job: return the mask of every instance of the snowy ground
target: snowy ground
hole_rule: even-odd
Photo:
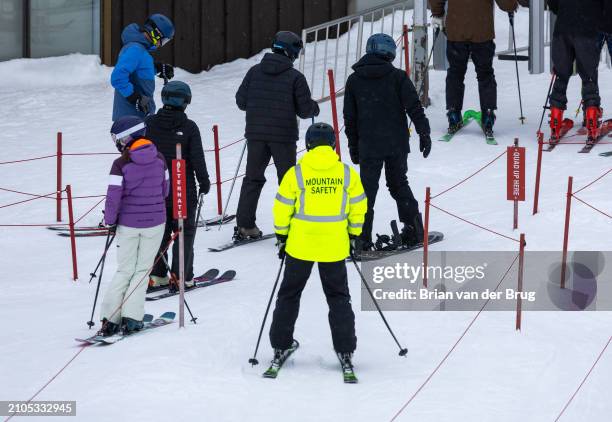
[[[428,376],[476,314],[394,312],[387,315],[399,338],[411,349],[407,359],[398,358],[394,346],[376,313],[356,312],[359,343],[355,361],[361,383],[351,386],[342,384],[330,340],[324,298],[315,272],[304,294],[295,334],[303,346],[276,381],[261,379],[262,365],[253,369],[247,364],[278,265],[272,241],[212,255],[206,248],[230,239],[231,226],[221,230],[199,231],[196,241],[196,273],[211,267],[236,269],[239,277],[233,282],[188,294],[188,300],[200,323],[180,331],[174,326],[106,348],[88,347],[38,396],[38,400],[76,400],[78,420],[182,421],[337,420],[390,420]],[[526,313],[521,333],[514,332],[513,313],[482,313],[442,368],[397,418],[406,421],[554,421],[611,335],[611,312],[570,313]],[[76,284],[70,281],[69,241],[41,228],[1,228],[3,274],[0,278],[0,400],[27,400],[79,350],[72,338],[84,336],[96,285],[86,282],[103,249],[103,238],[78,239],[80,278]],[[590,154],[576,154],[580,146],[564,146],[545,156],[539,214],[531,217],[536,150],[535,135],[550,75],[529,75],[524,64],[520,64],[526,124],[520,127],[513,62],[496,62],[499,102],[496,132],[500,147],[487,146],[474,124],[448,144],[436,142],[427,161],[416,152],[409,156],[409,180],[420,202],[428,185],[434,194],[457,182],[502,152],[517,136],[527,148],[527,201],[520,206],[520,231],[526,233],[529,250],[560,250],[567,178],[574,175],[574,186],[581,187],[610,168],[610,161],[596,154],[609,148],[600,145]],[[113,93],[107,82],[110,69],[96,65],[95,58],[78,56],[0,63],[2,162],[55,153],[55,131],[64,131],[64,152],[114,152],[108,133]],[[234,103],[234,94],[246,70],[259,60],[259,56],[220,66],[196,76],[179,71],[176,78],[190,83],[195,96],[187,114],[200,125],[206,148],[212,148],[211,125],[219,123],[223,145],[242,136],[244,120]],[[518,235],[511,230],[512,206],[505,201],[505,164],[503,159],[471,181],[435,201],[439,206],[510,236]],[[598,422],[609,420],[612,359],[608,350],[561,420]],[[447,238],[435,250],[515,250],[515,243],[479,230],[432,210],[432,229],[443,231]],[[103,195],[112,155],[64,158],[64,179],[78,195]],[[55,161],[50,159],[0,167],[1,187],[40,194],[55,190]],[[570,248],[577,250],[612,250],[610,220],[579,204],[574,204]],[[0,210],[0,224],[53,223],[55,203],[47,198]],[[444,72],[431,73],[432,107],[427,110],[435,139],[445,131]],[[276,179],[272,168],[262,196],[257,224],[267,232],[272,231],[271,208]],[[612,209],[610,176],[582,193],[580,197],[604,210]],[[395,217],[390,195],[383,189],[379,190],[375,231],[387,232],[386,222]],[[222,178],[232,177],[241,146],[222,151]],[[612,108],[606,94],[612,91],[612,72],[602,64],[599,79],[604,109]],[[466,108],[478,108],[475,74],[471,68],[467,76]],[[147,311],[156,314],[177,308],[178,299],[147,303]],[[355,270],[349,269],[350,287],[358,307],[360,286]],[[571,108],[579,102],[580,84],[573,78],[568,94]],[[75,212],[79,216],[95,204],[97,199],[78,200]],[[0,206],[27,198],[2,191]],[[213,194],[205,203],[205,216],[213,216],[217,210]],[[116,266],[112,255],[106,266],[103,291]],[[324,104],[319,121],[331,121],[330,105]],[[259,359],[265,364],[270,354],[265,337]],[[96,224],[101,216],[98,208],[83,223]],[[229,208],[234,211],[238,197],[234,194]],[[207,156],[210,169],[215,168],[211,154]]]

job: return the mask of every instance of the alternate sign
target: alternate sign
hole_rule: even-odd
[[[187,200],[186,183],[185,164],[185,160],[178,160],[176,159],[172,161],[172,180],[173,202],[173,219],[187,219]]]
[[[525,201],[525,148],[513,146],[507,148],[507,200],[514,201]]]

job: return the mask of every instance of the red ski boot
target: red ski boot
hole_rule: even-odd
[[[549,124],[551,129],[551,134],[550,143],[558,143],[562,135],[561,132],[563,124],[563,110],[554,106],[550,108],[551,113],[550,114],[550,120]]]
[[[596,106],[590,106],[586,108],[585,114],[585,118],[588,137],[587,144],[594,144],[598,139],[600,135],[601,120],[602,114],[602,109]]]

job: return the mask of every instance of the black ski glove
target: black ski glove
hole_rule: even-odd
[[[209,193],[211,185],[209,178],[208,178],[199,184],[199,191],[198,196],[203,194],[205,195]]]
[[[349,148],[349,153],[352,163],[356,165],[359,165],[359,152],[357,148]]]
[[[419,138],[420,146],[420,152],[424,153],[423,154],[423,157],[426,158],[429,156],[431,149],[432,143],[431,139],[429,135],[420,135],[420,140]]]
[[[281,260],[285,258],[286,254],[285,249],[288,236],[286,235],[276,234],[277,241],[276,246],[278,250],[278,256]]]
[[[151,105],[151,98],[146,96],[142,96],[141,94],[134,92],[126,99],[135,106],[136,110],[143,113],[147,116],[151,111],[150,109]]]
[[[111,234],[116,234],[117,224],[106,224],[102,227],[105,228]]]
[[[355,255],[356,250],[358,249],[359,237],[355,235],[350,234],[349,236],[350,246],[350,253],[351,255]]]
[[[158,77],[163,79],[166,80],[170,80],[174,78],[174,68],[172,65],[159,62],[155,62],[155,70],[157,74]]]

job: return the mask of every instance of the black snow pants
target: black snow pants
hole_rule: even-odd
[[[368,207],[362,232],[361,237],[364,241],[371,241],[374,213],[374,207],[379,186],[379,181],[383,165],[385,169],[386,184],[392,197],[396,202],[399,219],[402,223],[411,224],[418,212],[418,204],[408,183],[407,176],[407,153],[402,154],[400,153],[395,155],[384,158],[372,158],[362,157],[360,160],[360,176],[368,202]]]
[[[255,227],[257,205],[261,192],[266,181],[264,173],[272,157],[277,171],[278,183],[280,184],[285,173],[296,164],[296,153],[297,147],[295,142],[268,142],[264,141],[248,140],[247,142],[248,148],[246,174],[242,184],[238,206],[237,215],[237,225],[247,229]]]
[[[336,262],[319,262],[318,267],[324,292],[329,308],[328,316],[334,348],[337,352],[352,352],[356,349],[355,318],[351,305],[351,298],[349,293],[346,266],[344,261]],[[314,262],[296,259],[287,254],[283,279],[278,294],[269,335],[272,347],[280,349],[286,349],[292,346],[295,323],[298,317],[301,295],[311,272]]]
[[[598,69],[601,51],[600,40],[596,35],[592,37],[583,35],[560,34],[554,36],[552,42],[552,58],[556,75],[557,75],[550,98],[550,105],[565,110],[567,106],[567,98],[566,93],[569,80],[573,72],[573,65],[575,60],[578,73],[582,81],[582,98],[584,108],[591,106],[600,106],[600,100],[598,81]]]
[[[482,112],[489,109],[493,110],[497,109],[497,86],[494,73],[493,64],[493,60],[495,53],[495,43],[491,41],[477,43],[471,42],[459,42],[447,41],[447,56],[449,64],[446,81],[446,102],[447,110],[452,110],[461,111],[463,106],[465,86],[464,81],[470,56],[474,64],[478,82],[480,102]]]
[[[188,195],[187,219],[184,220],[184,243],[185,265],[185,281],[190,281],[194,278],[193,266],[195,233],[197,229],[196,223],[197,203],[197,198],[193,195]],[[178,229],[178,221],[173,219],[173,213],[172,202],[167,202],[166,211],[167,211],[165,231],[158,255],[165,249],[169,242],[174,231]],[[179,243],[177,238],[174,242],[172,248],[172,262],[168,262],[168,252],[164,253],[165,260],[171,265],[171,272],[178,277],[179,273]],[[151,275],[161,277],[165,277],[168,273],[164,260],[159,259],[153,268]]]

